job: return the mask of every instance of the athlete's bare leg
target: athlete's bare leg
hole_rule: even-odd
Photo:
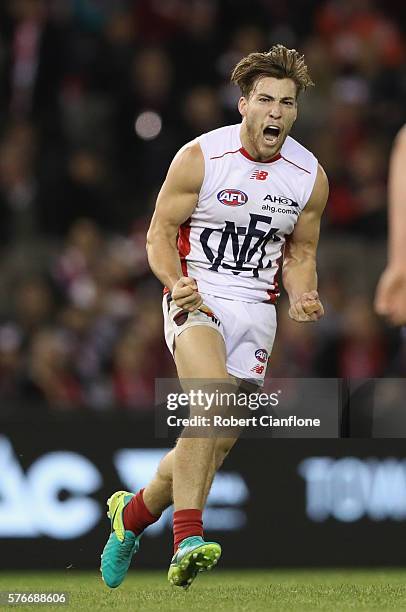
[[[217,438],[215,441],[215,451],[212,469],[208,472],[204,490],[204,501],[203,505],[205,505],[216,473],[220,468],[229,452],[236,442],[238,438]]]
[[[175,510],[194,508],[202,510],[205,503],[207,492],[207,484],[212,482],[215,471],[215,449],[216,441],[214,435],[203,438],[180,437],[175,450],[173,469],[173,497]],[[219,379],[223,381],[227,379],[234,384],[234,380],[228,374],[226,368],[226,351],[223,338],[216,330],[203,326],[196,326],[187,330],[177,338],[175,354],[175,359],[180,380],[200,379],[211,380]]]
[[[145,489],[143,496],[146,505],[152,514],[158,515],[175,500],[175,509],[192,508],[203,509],[215,474],[237,439],[207,437],[209,438],[180,438],[176,447],[169,452],[161,461],[155,477]],[[185,331],[177,340],[176,353],[176,361],[179,377],[186,379],[226,379],[235,380],[227,374],[224,342],[221,336],[214,330],[200,325]]]
[[[143,497],[146,506],[153,515],[158,516],[173,503],[173,490],[172,486],[173,480],[173,469],[176,446],[162,459],[158,467],[157,472],[153,479],[144,490]],[[225,438],[218,438],[215,442],[215,449],[214,468],[209,471],[205,485],[204,498],[204,502],[206,502],[215,474],[220,468],[224,460],[235,443],[237,439]]]
[[[143,499],[148,509],[154,516],[158,516],[168,507],[173,503],[173,492],[172,488],[174,456],[175,452],[175,448],[174,448],[164,456],[159,465],[156,473],[153,479],[145,488],[143,494]]]

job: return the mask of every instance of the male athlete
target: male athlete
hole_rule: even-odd
[[[265,375],[265,362],[272,349],[276,328],[275,303],[279,293],[276,276],[283,256],[283,282],[289,296],[291,318],[299,322],[317,321],[324,313],[317,291],[316,256],[321,217],[328,195],[328,179],[313,154],[288,135],[297,116],[298,95],[312,83],[302,55],[277,44],[267,53],[253,53],[241,60],[232,72],[232,81],[242,89],[238,106],[243,123],[214,130],[185,145],[176,155],[160,192],[148,235],[148,255],[151,269],[167,289],[163,300],[166,340],[175,360],[180,379],[219,379],[237,381],[250,380],[261,386]],[[167,578],[173,584],[187,589],[199,571],[213,568],[221,554],[220,544],[203,540],[202,512],[215,473],[235,442],[233,438],[190,438],[181,436],[175,448],[164,457],[152,482],[136,494],[116,492],[108,501],[112,530],[102,556],[102,576],[107,586],[116,587],[123,581],[144,529],[157,520],[165,508],[173,503],[174,553]]]
[[[388,317],[390,321],[396,325],[406,324],[406,171],[406,126],[404,126],[397,135],[390,160],[389,185],[389,250],[388,264],[378,284],[375,301],[375,307],[377,312]]]

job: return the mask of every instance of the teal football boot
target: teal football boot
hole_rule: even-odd
[[[199,572],[210,570],[216,565],[221,555],[221,546],[215,542],[206,542],[199,536],[191,536],[182,541],[172,559],[168,573],[168,580],[172,585],[181,587],[188,589]]]
[[[139,549],[141,535],[137,536],[131,531],[125,529],[123,521],[123,511],[134,495],[126,491],[118,491],[111,496],[107,501],[108,509],[107,515],[111,521],[111,532],[101,556],[101,568],[102,578],[106,585],[111,588],[116,588],[123,582],[130,565],[133,556]]]

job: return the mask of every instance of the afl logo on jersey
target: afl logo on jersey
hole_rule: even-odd
[[[267,361],[268,357],[268,352],[264,349],[259,349],[255,351],[255,355],[256,359],[262,363],[264,363]]]
[[[239,190],[233,189],[224,189],[217,194],[218,200],[223,204],[227,206],[240,206],[244,204],[248,201],[248,196],[243,192]]]

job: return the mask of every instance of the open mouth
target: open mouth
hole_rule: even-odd
[[[273,144],[276,143],[281,132],[281,128],[277,126],[273,125],[268,125],[263,129],[264,138],[269,144]]]

